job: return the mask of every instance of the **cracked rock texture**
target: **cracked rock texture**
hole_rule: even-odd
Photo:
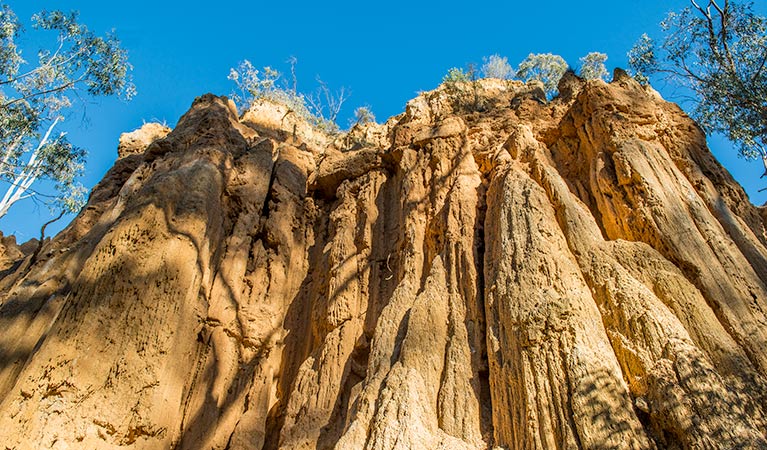
[[[382,125],[368,124],[331,138],[290,114],[284,106],[259,102],[240,119],[228,99],[207,94],[197,99],[172,131],[153,123],[122,137],[117,161],[72,224],[35,253],[5,237],[0,244],[0,447],[11,449],[626,449],[767,449],[767,235],[764,216],[708,151],[702,131],[677,107],[618,71],[612,84],[565,76],[559,97],[547,103],[538,85],[492,80],[444,85],[409,102],[405,112]]]

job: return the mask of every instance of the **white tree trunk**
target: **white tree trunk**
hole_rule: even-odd
[[[61,117],[57,117],[51,124],[33,152],[31,154],[28,162],[24,167],[22,171],[15,176],[8,189],[0,202],[0,218],[4,217],[12,205],[18,201],[25,198],[31,197],[34,193],[24,195],[29,189],[40,173],[40,160],[38,159],[40,151],[48,142],[52,131],[59,121]],[[8,149],[2,162],[6,163],[13,149]]]

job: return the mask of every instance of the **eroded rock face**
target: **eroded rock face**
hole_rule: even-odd
[[[7,250],[0,291],[0,440],[7,448],[266,449],[538,449],[767,448],[767,237],[764,216],[708,152],[702,131],[676,107],[626,77],[585,83],[569,75],[560,98],[546,104],[537,86],[496,80],[445,86],[411,100],[405,113],[382,125],[357,127],[341,138],[331,138],[263,103],[239,120],[230,101],[210,95],[199,97],[171,133],[156,127],[125,136],[119,160],[95,189],[84,212],[33,259]]]
[[[143,153],[149,145],[156,141],[165,137],[170,133],[171,129],[164,125],[153,122],[143,124],[139,129],[128,133],[124,133],[120,136],[118,148],[118,158],[122,158],[131,154]]]

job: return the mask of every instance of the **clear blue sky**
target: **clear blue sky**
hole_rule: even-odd
[[[292,55],[298,58],[298,90],[313,91],[317,74],[332,87],[346,86],[352,93],[340,123],[344,127],[355,106],[370,105],[380,122],[402,111],[406,102],[420,91],[435,88],[448,68],[481,61],[482,57],[498,52],[516,66],[528,53],[552,52],[562,55],[572,66],[577,66],[578,58],[593,50],[609,54],[608,69],[626,66],[626,52],[643,32],[658,35],[658,25],[668,11],[680,9],[688,4],[687,0],[503,2],[420,2],[396,0],[385,3],[350,2],[224,1],[217,2],[159,1],[104,2],[91,0],[6,0],[24,23],[39,9],[79,10],[82,22],[101,35],[114,27],[129,53],[138,94],[131,103],[102,98],[87,106],[85,123],[80,114],[70,117],[65,125],[72,142],[90,151],[83,184],[90,188],[97,183],[115,160],[119,133],[133,130],[146,121],[160,120],[173,126],[195,97],[204,93],[229,94],[233,86],[227,79],[229,69],[245,58],[257,66],[270,65],[284,72],[284,61]],[[767,181],[760,184],[761,164],[738,159],[729,144],[717,138],[711,141],[712,151],[744,186],[755,204],[767,202],[767,194],[757,192]],[[51,217],[47,209],[28,201],[14,205],[7,216],[0,220],[0,231],[17,234],[20,243],[39,234],[39,226]],[[767,14],[767,6],[761,0],[755,7],[760,14]],[[71,217],[48,229],[57,233]],[[23,48],[31,60],[37,48]],[[654,86],[668,97],[672,91]]]

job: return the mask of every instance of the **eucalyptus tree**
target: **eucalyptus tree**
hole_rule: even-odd
[[[662,38],[657,42],[645,33],[629,52],[629,64],[639,81],[645,83],[652,77],[662,78],[683,87],[693,94],[687,98],[693,106],[691,114],[707,132],[721,132],[737,145],[740,155],[749,159],[761,159],[767,176],[767,65],[767,19],[755,13],[750,3],[739,3],[727,0],[701,2],[692,0],[687,8],[669,14],[661,24]]]
[[[82,172],[86,154],[83,149],[69,142],[65,133],[56,131],[70,110],[89,97],[119,95],[129,99],[135,92],[129,73],[132,68],[128,62],[127,55],[114,33],[99,37],[78,21],[77,12],[43,11],[33,16],[30,31],[34,35],[30,42],[48,42],[34,53],[23,52],[18,43],[25,30],[14,13],[8,5],[0,3],[0,179],[7,187],[0,201],[0,217],[4,216],[12,205],[25,198],[35,198],[62,212],[76,211],[82,204],[86,190],[76,182]],[[32,187],[39,180],[48,180],[54,187],[54,194],[45,193]]]

